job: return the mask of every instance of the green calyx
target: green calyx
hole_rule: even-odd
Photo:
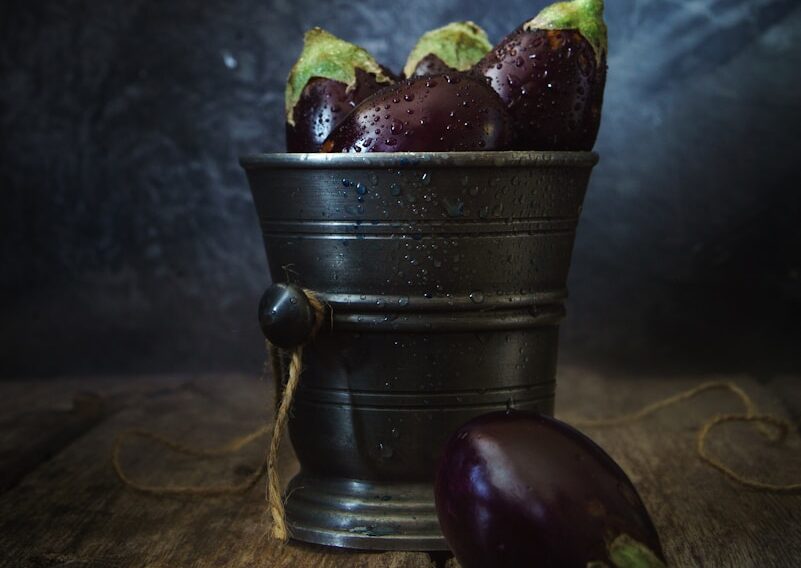
[[[422,35],[410,53],[403,70],[406,77],[411,77],[420,60],[432,53],[449,66],[459,71],[463,71],[470,68],[492,49],[486,32],[476,24],[470,21],[452,23],[442,27],[429,31]]]
[[[648,547],[626,534],[621,534],[612,541],[608,547],[609,558],[615,568],[666,568],[666,564],[655,555]],[[610,568],[604,561],[594,561],[587,564],[587,568]]]
[[[571,1],[554,3],[546,7],[534,18],[523,25],[524,30],[543,29],[547,30],[566,29],[576,29],[589,43],[593,48],[598,64],[607,51],[607,29],[603,18],[604,0],[573,0]]]
[[[316,27],[305,33],[303,51],[289,73],[285,93],[285,109],[287,122],[294,126],[293,110],[309,80],[315,77],[327,78],[346,84],[348,90],[354,89],[356,82],[356,68],[361,69],[374,75],[378,83],[391,83],[392,79],[384,73],[375,59],[364,49],[354,44],[345,41],[317,27]]]

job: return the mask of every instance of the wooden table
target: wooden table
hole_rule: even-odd
[[[148,428],[203,447],[218,444],[254,428],[269,418],[270,385],[254,377],[217,375],[207,376],[98,377],[0,382],[0,565],[18,567],[245,567],[431,567],[437,565],[428,554],[347,552],[302,544],[277,545],[268,539],[262,483],[243,495],[206,498],[153,497],[132,492],[117,480],[110,465],[110,450],[116,433],[129,428]],[[696,459],[694,433],[704,418],[720,412],[740,412],[740,403],[729,393],[713,392],[630,426],[587,431],[628,471],[653,516],[672,566],[801,566],[801,495],[766,494],[738,487]],[[582,369],[562,368],[559,375],[558,414],[563,417],[596,417],[624,412],[716,376],[627,378],[603,376]],[[262,459],[266,441],[260,441],[233,457],[220,460],[196,460],[168,455],[160,448],[136,441],[125,451],[124,463],[134,477],[147,483],[212,483],[240,481],[255,469]],[[766,446],[751,426],[734,424],[717,431],[711,447],[733,465],[751,475],[778,483],[801,478],[801,443],[796,433],[783,447]],[[778,377],[761,384],[744,376],[730,377],[749,392],[763,411],[801,421],[801,377]],[[285,476],[296,466],[289,451],[280,467]]]

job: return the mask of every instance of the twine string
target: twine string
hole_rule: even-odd
[[[776,440],[783,439],[793,427],[790,422],[772,415],[756,414],[750,415],[720,414],[705,422],[697,433],[696,444],[696,449],[700,459],[730,479],[746,487],[757,490],[780,493],[792,493],[801,491],[801,483],[773,484],[746,477],[738,473],[708,452],[706,445],[707,438],[713,429],[719,425],[729,422],[747,422],[754,423],[760,426],[771,425],[777,433]]]
[[[592,428],[611,427],[639,421],[663,409],[688,400],[704,392],[712,390],[728,390],[738,397],[745,408],[746,414],[718,414],[706,421],[699,429],[696,436],[696,452],[701,460],[734,482],[751,489],[783,493],[798,492],[801,488],[801,483],[773,484],[750,478],[735,471],[709,452],[707,445],[708,438],[713,429],[722,424],[729,422],[744,422],[754,424],[760,433],[772,442],[782,441],[790,431],[794,430],[792,423],[775,415],[757,414],[756,405],[747,393],[737,385],[728,381],[713,381],[704,383],[647,405],[634,412],[620,416],[589,420],[575,420],[570,422],[578,427]]]
[[[236,438],[224,445],[217,448],[200,449],[177,442],[159,434],[141,429],[132,429],[121,432],[115,439],[111,454],[112,465],[116,474],[121,481],[133,489],[143,493],[159,495],[182,495],[211,496],[244,493],[253,486],[264,473],[266,461],[262,463],[256,471],[248,476],[243,482],[235,484],[225,484],[208,486],[186,485],[150,485],[141,483],[129,477],[125,472],[120,461],[120,453],[126,441],[131,438],[139,438],[146,439],[163,446],[176,453],[201,458],[215,458],[236,453],[246,446],[271,430],[271,425],[265,424],[252,432]]]
[[[634,412],[618,416],[599,419],[583,419],[571,421],[577,427],[610,427],[639,421],[663,409],[690,399],[704,392],[712,390],[728,390],[735,394],[742,402],[746,410],[746,414],[750,416],[754,414],[756,410],[753,400],[736,384],[726,381],[712,381],[703,383],[684,391],[675,394],[646,405]]]
[[[247,491],[257,483],[266,470],[267,460],[266,456],[256,470],[240,483],[205,486],[201,485],[149,485],[134,480],[127,474],[122,466],[120,458],[121,451],[128,439],[139,438],[151,441],[176,453],[204,459],[210,459],[235,454],[246,446],[272,430],[272,425],[268,422],[252,431],[236,438],[221,446],[214,448],[199,448],[178,442],[155,432],[139,429],[129,429],[121,432],[116,436],[112,447],[111,456],[112,467],[118,478],[127,486],[139,492],[154,495],[213,496],[239,494]],[[268,364],[266,360],[262,372],[262,381],[267,376]],[[271,357],[271,363],[275,360]]]
[[[284,502],[281,492],[281,486],[277,468],[277,461],[284,429],[289,415],[290,408],[299,380],[302,369],[302,359],[303,347],[299,346],[292,353],[289,365],[289,377],[283,388],[283,394],[280,400],[276,416],[274,429],[270,444],[267,467],[267,499],[270,512],[273,523],[271,531],[274,538],[285,542],[289,537],[289,532],[285,518]]]

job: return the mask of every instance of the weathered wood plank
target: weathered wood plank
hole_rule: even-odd
[[[0,424],[0,494],[15,486],[22,478],[39,465],[51,458],[77,438],[100,422],[108,412],[107,406],[102,398],[87,394],[75,396],[71,409],[67,410],[28,411],[20,409],[12,415],[6,415]]]
[[[269,417],[271,388],[257,379],[231,376],[188,377],[144,377],[140,380],[84,379],[0,385],[0,411],[7,417],[13,409],[42,412],[68,409],[76,392],[89,390],[115,410],[61,448],[50,459],[31,469],[15,487],[0,497],[0,565],[21,566],[131,567],[136,566],[271,566],[370,567],[374,566],[431,567],[428,554],[348,552],[297,544],[279,546],[268,539],[263,488],[259,485],[244,495],[198,499],[140,495],[121,486],[108,463],[114,435],[127,428],[147,428],[202,447],[215,446],[256,427]],[[694,453],[695,428],[716,412],[739,412],[738,401],[725,393],[709,393],[682,406],[668,409],[640,424],[587,431],[626,469],[639,489],[654,518],[673,566],[797,566],[801,553],[801,496],[766,494],[739,488],[699,462]],[[619,414],[710,378],[608,378],[578,369],[563,369],[559,378],[558,414],[563,417],[595,417]],[[261,463],[266,442],[259,442],[227,460],[198,460],[167,455],[162,449],[138,442],[127,449],[122,459],[133,477],[149,483],[215,483],[240,480]],[[793,438],[787,447],[767,447],[751,427],[735,425],[721,429],[711,447],[732,465],[771,482],[789,481],[801,472],[800,440]],[[737,379],[764,410],[787,415],[783,402],[790,399],[741,376]],[[288,452],[281,465],[285,475],[296,466]],[[2,448],[13,442],[14,432],[0,439]],[[790,380],[781,386],[796,393]]]

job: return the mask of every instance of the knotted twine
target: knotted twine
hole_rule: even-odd
[[[282,438],[302,369],[303,345],[292,350],[287,370],[282,350],[267,342],[269,356],[278,395],[279,381],[288,376],[277,409],[268,454],[258,470],[241,483],[231,485],[197,486],[166,485],[156,486],[143,484],[133,480],[124,472],[118,456],[126,438],[135,437],[148,439],[179,453],[202,458],[216,457],[234,453],[269,431],[269,425],[265,425],[218,448],[198,449],[176,442],[156,433],[138,429],[124,431],[117,436],[112,451],[112,465],[119,479],[134,490],[155,495],[178,495],[209,496],[242,493],[251,488],[266,471],[267,475],[267,499],[272,521],[271,536],[285,542],[290,536],[286,523],[284,506],[276,464]],[[571,419],[570,423],[579,428],[593,428],[612,427],[640,421],[661,410],[688,400],[704,392],[714,390],[728,390],[737,396],[745,407],[745,414],[719,414],[706,421],[698,430],[696,436],[696,452],[700,459],[732,481],[745,487],[757,490],[780,493],[792,493],[801,491],[801,483],[773,484],[750,478],[738,473],[710,453],[707,447],[707,439],[714,428],[728,422],[745,422],[755,424],[762,435],[774,442],[782,441],[794,427],[789,421],[769,414],[758,414],[753,400],[736,383],[725,381],[714,381],[704,383],[647,405],[629,414],[594,420]],[[310,339],[314,338],[323,323],[325,306],[313,292],[304,290],[315,314],[315,322]]]

